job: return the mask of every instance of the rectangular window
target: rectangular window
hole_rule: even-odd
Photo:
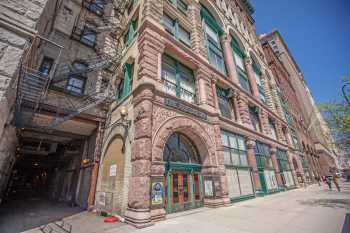
[[[279,167],[279,169],[282,173],[283,171],[287,171],[291,170],[290,164],[288,159],[287,152],[283,150],[279,149],[277,149],[277,160]]]
[[[90,47],[95,47],[95,46],[97,42],[97,32],[89,26],[84,26],[83,32],[82,32],[80,40],[81,42]]]
[[[223,57],[223,54],[220,43],[219,36],[218,32],[213,29],[213,28],[206,24],[205,25],[205,33],[208,50],[209,63],[222,73],[226,75],[226,70]]]
[[[189,46],[191,45],[190,36],[191,38],[190,32],[189,32],[180,25],[177,20],[172,19],[171,17],[164,13],[163,16],[163,25],[166,31],[168,32],[175,37],[175,39],[179,40],[180,41],[186,45]]]
[[[136,18],[134,19],[132,19],[128,27],[128,29],[125,35],[124,36],[124,43],[127,48],[131,43],[135,37],[136,35],[138,19]]]
[[[257,141],[255,145],[255,152],[257,163],[258,168],[262,168],[262,169],[266,168],[269,169],[273,169],[273,165],[271,155],[270,148],[268,145],[261,142]]]
[[[182,13],[186,15],[187,13],[188,7],[186,3],[184,1],[180,0],[169,0],[167,1],[171,4]]]
[[[192,70],[171,57],[165,54],[162,57],[162,70],[161,74],[164,85],[164,90],[165,92],[178,97],[192,103],[195,103],[195,93],[196,93],[194,76]]]
[[[93,0],[87,1],[89,0],[84,0],[83,4],[88,10],[94,13],[99,16],[102,16],[104,14],[104,10],[105,0]]]
[[[76,77],[72,77],[68,80],[68,84],[66,88],[71,94],[80,95],[82,95],[84,91],[84,87],[86,78],[81,76],[74,76]]]
[[[47,76],[49,75],[51,69],[54,62],[54,59],[48,57],[44,57],[40,66],[39,71],[40,72],[44,75]]]
[[[259,117],[258,108],[256,107],[249,107],[249,113],[251,122],[253,126],[256,131],[261,132],[261,127]]]
[[[237,166],[246,167],[248,166],[247,155],[246,149],[245,138],[241,136],[225,131],[221,131],[221,138],[222,144],[224,148],[224,156],[225,165]]]
[[[218,102],[221,115],[226,118],[231,119],[232,119],[232,115],[234,115],[233,109],[232,106],[231,101],[228,97],[228,90],[225,90],[217,86],[216,89],[217,90]]]
[[[275,138],[273,139],[277,140],[277,133],[274,121],[273,120],[269,118],[268,120],[269,124],[269,126],[271,133],[272,138]]]
[[[130,14],[133,10],[138,2],[138,0],[131,0],[131,3],[127,10],[127,14],[130,15]]]
[[[125,63],[123,67],[124,76],[123,78],[118,85],[117,90],[117,94],[116,94],[118,102],[119,101],[129,95],[132,89],[133,74],[133,70],[134,64]]]
[[[256,81],[259,93],[260,98],[262,102],[266,104],[267,103],[265,93],[265,91],[261,78],[262,73],[261,73],[260,69],[256,63],[254,61],[253,66],[253,74]]]

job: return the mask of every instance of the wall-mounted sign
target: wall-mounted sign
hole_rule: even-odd
[[[186,105],[178,101],[173,99],[165,98],[164,102],[166,106],[172,107],[181,111],[195,116],[204,120],[207,120],[207,114],[204,113]]]
[[[104,206],[105,206],[106,202],[106,193],[104,192],[100,192],[99,195],[98,201],[99,205]]]
[[[110,167],[109,174],[111,176],[116,176],[117,172],[117,165],[116,164],[112,164]]]
[[[164,194],[163,189],[163,185],[162,178],[160,177],[154,177],[152,178],[151,189],[151,202],[152,206],[163,206],[163,196]]]
[[[214,197],[213,182],[213,180],[211,179],[205,179],[204,182],[204,189],[205,197]]]

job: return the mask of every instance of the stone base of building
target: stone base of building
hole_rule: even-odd
[[[153,225],[154,223],[151,218],[151,213],[149,209],[136,209],[128,208],[125,213],[125,222],[136,227],[137,228],[144,228]]]
[[[231,204],[230,198],[226,197],[226,198],[207,199],[204,199],[204,206],[207,207],[212,208],[216,208],[226,206],[230,206]]]
[[[166,213],[165,209],[161,208],[163,209],[157,209],[151,210],[151,218],[152,222],[156,222],[160,221],[165,220],[166,214]]]

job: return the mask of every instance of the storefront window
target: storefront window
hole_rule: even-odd
[[[225,163],[226,165],[239,166],[247,167],[248,165],[246,148],[245,139],[244,137],[225,131],[222,131],[221,134],[222,145],[224,146],[225,154]]]

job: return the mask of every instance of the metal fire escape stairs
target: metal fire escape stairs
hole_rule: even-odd
[[[46,122],[45,121],[35,122],[35,118],[44,108],[46,98],[50,87],[54,85],[67,80],[73,75],[82,75],[91,72],[101,72],[107,70],[114,73],[120,63],[122,55],[119,42],[124,28],[121,20],[130,1],[118,0],[112,0],[114,11],[114,15],[102,18],[102,23],[95,29],[100,33],[108,33],[113,39],[113,51],[108,53],[101,53],[96,56],[85,59],[87,66],[85,69],[75,69],[70,65],[58,64],[63,47],[42,37],[38,36],[34,39],[27,53],[27,57],[22,64],[17,90],[16,119],[16,125],[20,127],[26,127],[46,129],[54,129],[62,123],[73,118],[90,109],[100,104],[106,103],[112,99],[113,95],[112,86],[112,78],[109,79],[107,83],[103,83],[93,91],[82,96],[78,102],[73,102],[70,97],[63,95],[56,99],[56,104],[49,110],[53,119]],[[33,66],[29,61],[34,51],[43,41],[57,47],[59,51],[56,59],[49,74],[44,74],[35,69],[29,68]]]

